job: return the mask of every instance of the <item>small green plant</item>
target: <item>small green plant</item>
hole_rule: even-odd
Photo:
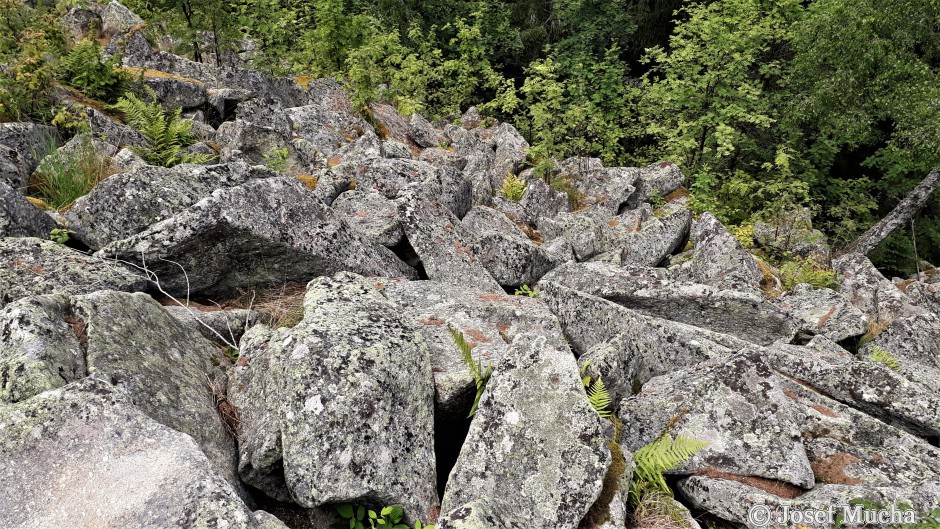
[[[31,180],[31,187],[34,193],[53,209],[61,209],[70,206],[74,201],[88,193],[102,180],[110,174],[110,159],[98,153],[92,144],[90,138],[86,138],[76,150],[66,153],[57,150],[43,158]]]
[[[837,273],[833,270],[818,263],[812,259],[797,257],[791,260],[786,261],[779,267],[780,275],[784,290],[788,291],[793,289],[798,284],[803,283],[807,283],[811,285],[815,288],[830,288],[839,286],[839,281]]]
[[[286,147],[279,149],[275,149],[264,155],[264,165],[275,172],[281,173],[285,173],[287,168],[288,150]]]
[[[651,190],[649,194],[648,201],[650,203],[654,210],[659,209],[665,206],[667,202],[661,193],[657,190]]]
[[[581,379],[591,405],[601,418],[609,418],[612,412],[608,409],[612,401],[601,377],[594,380],[586,372],[591,362],[585,362],[580,369]]]
[[[373,510],[368,510],[362,506],[354,506],[348,503],[335,505],[340,521],[333,523],[330,529],[388,529],[413,529],[402,521],[404,514],[403,508],[396,506],[383,507],[378,513]],[[414,529],[434,529],[434,525],[425,525],[419,520],[415,520]]]
[[[64,228],[57,228],[50,231],[49,238],[53,241],[59,244],[66,244],[70,239],[70,234],[75,233],[75,231]]]
[[[59,108],[55,109],[51,124],[61,131],[65,131],[73,133],[87,133],[91,132],[91,128],[87,111],[83,108],[78,106],[72,107],[63,106]]]
[[[664,472],[676,468],[694,456],[697,452],[706,447],[709,443],[686,436],[678,435],[673,439],[668,430],[650,443],[642,447],[633,454],[636,465],[633,479],[630,485],[629,496],[631,504],[635,506],[640,504],[646,495],[651,492],[673,495],[663,476]]]
[[[81,91],[88,97],[109,103],[115,102],[120,95],[124,93],[126,87],[131,77],[118,67],[121,57],[115,56],[102,60],[101,47],[97,40],[89,38],[80,42],[61,59],[57,73],[59,78],[67,84]]]
[[[901,367],[899,362],[889,351],[878,345],[872,345],[869,359],[874,362],[882,363],[895,371],[899,371]]]
[[[461,332],[453,328],[448,329],[461,355],[464,362],[468,367],[475,380],[477,390],[471,410],[468,417],[474,416],[477,410],[480,399],[484,391],[492,373],[492,365],[488,365],[484,371],[482,361],[474,361],[472,354],[472,349]]]
[[[730,232],[741,245],[744,249],[751,249],[755,248],[754,233],[754,224],[742,224],[737,226],[732,226],[729,230]]]
[[[499,193],[506,198],[513,201],[518,202],[522,199],[526,191],[527,187],[526,181],[511,173],[507,173],[507,175],[504,179]]]
[[[147,142],[147,146],[135,146],[130,148],[149,164],[170,167],[183,163],[203,163],[214,157],[203,154],[182,154],[182,149],[194,143],[191,120],[182,118],[182,110],[170,111],[166,110],[157,102],[155,93],[150,90],[152,101],[148,103],[129,93],[119,99],[113,108],[123,113],[126,123],[141,132]]]
[[[538,288],[532,289],[529,285],[525,284],[519,288],[515,290],[514,295],[523,295],[527,296],[531,298],[538,298],[540,294]]]

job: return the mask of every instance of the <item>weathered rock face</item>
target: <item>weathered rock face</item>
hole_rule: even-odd
[[[400,202],[398,212],[406,237],[421,260],[428,277],[432,280],[454,285],[460,285],[479,290],[502,293],[502,289],[485,268],[479,257],[479,248],[474,242],[474,238],[452,213],[428,194],[417,191],[410,191]]]
[[[100,290],[141,291],[147,287],[146,280],[122,265],[84,254],[51,241],[28,237],[0,239],[0,290],[0,307],[15,300],[32,295],[51,293],[64,294],[75,294],[88,293]]]
[[[496,527],[576,528],[600,492],[610,457],[597,415],[587,401],[574,359],[567,348],[552,344],[544,337],[522,333],[516,336],[511,348],[496,367],[484,393],[458,460],[449,478],[442,503],[443,515],[438,525],[441,529]]]
[[[0,238],[7,237],[32,237],[45,238],[49,236],[50,231],[56,228],[56,224],[49,215],[33,205],[4,181],[0,181]]]
[[[846,297],[829,289],[815,289],[807,284],[796,285],[793,291],[776,300],[776,305],[790,314],[799,324],[801,334],[825,336],[833,341],[839,341],[866,333],[866,317],[860,310],[850,303]]]
[[[136,26],[142,25],[144,21],[130,10],[115,0],[112,0],[101,9],[100,14],[102,21],[102,37],[109,39],[115,35],[126,31]]]
[[[661,263],[669,255],[678,249],[688,238],[692,215],[690,210],[683,209],[661,219],[657,218],[650,219],[642,224],[638,231],[633,232],[619,233],[622,246],[619,257],[622,264],[627,265],[655,266]]]
[[[135,235],[155,223],[171,217],[185,210],[199,200],[208,196],[215,190],[237,186],[253,180],[275,177],[279,174],[262,167],[250,166],[242,162],[205,166],[185,164],[169,169],[151,166],[142,166],[123,174],[114,175],[102,182],[90,193],[78,199],[65,215],[70,229],[76,231],[76,236],[93,249],[99,249],[110,243]]]
[[[274,330],[259,325],[242,337],[240,361],[229,384],[229,398],[239,409],[241,418],[239,471],[244,481],[276,499],[292,499],[305,508],[338,502],[402,506],[411,515],[426,520],[434,517],[438,503],[435,487],[435,462],[433,450],[433,385],[430,357],[424,338],[376,288],[376,281],[345,273],[332,278],[320,278],[310,282],[304,303],[305,317],[296,327]]]
[[[332,204],[332,207],[343,219],[349,226],[376,243],[388,247],[394,246],[404,241],[404,232],[398,219],[398,204],[376,192],[369,192],[353,190],[342,193]]]
[[[758,290],[762,275],[754,259],[713,215],[706,213],[694,224],[692,238],[696,242],[692,259],[682,267],[681,276],[685,276],[694,281],[722,288],[736,289],[746,291],[754,291]]]
[[[26,188],[30,176],[44,153],[50,146],[54,147],[54,139],[55,128],[32,123],[0,123],[0,180],[14,188]]]
[[[907,364],[914,369],[923,368],[940,376],[940,316],[930,313],[920,315],[902,318],[895,320],[881,333],[877,334],[871,342],[862,348],[861,353],[866,357],[871,355],[875,348],[886,351],[898,360],[901,365]]]
[[[168,428],[143,414],[120,391],[94,377],[43,394],[21,403],[0,407],[0,478],[5,485],[0,490],[0,517],[8,528],[76,527],[103,528],[229,527],[235,529],[286,529],[284,525],[266,513],[250,511],[225,479],[219,475],[191,437]]]
[[[633,452],[656,439],[672,424],[671,434],[685,436],[710,443],[689,460],[669,473],[683,475],[712,470],[744,476],[753,476],[785,482],[807,489],[812,488],[815,482],[795,419],[796,413],[769,366],[755,353],[744,352],[727,359],[703,363],[676,373],[655,378],[646,383],[639,394],[621,402],[619,416],[624,427],[621,441],[625,449]]]
[[[759,344],[769,344],[779,339],[788,340],[794,336],[795,326],[788,313],[753,292],[717,288],[706,285],[668,279],[666,270],[659,269],[621,266],[599,262],[585,263],[569,263],[547,274],[543,279],[598,296],[642,313],[730,335]]]
[[[636,190],[630,197],[626,204],[627,209],[633,209],[639,207],[642,203],[651,201],[652,197],[665,197],[684,184],[685,178],[678,166],[670,162],[662,162],[650,165],[640,170],[635,183]]]
[[[882,275],[865,256],[855,253],[849,253],[834,260],[833,266],[841,278],[840,292],[872,320],[878,322],[888,322],[902,317],[922,314],[925,310],[918,306],[909,298]]]
[[[500,285],[508,287],[518,287],[524,284],[533,284],[555,266],[553,259],[531,240],[504,214],[494,209],[483,206],[477,206],[466,215],[461,223],[476,238],[476,245],[479,249],[479,257],[484,267]]]
[[[415,274],[390,251],[358,235],[332,211],[315,198],[303,184],[293,178],[280,177],[251,182],[234,188],[218,190],[183,213],[157,223],[135,236],[107,245],[99,254],[143,264],[145,257],[148,268],[159,277],[162,286],[173,295],[184,295],[189,287],[194,292],[223,293],[242,286],[287,282],[302,282],[316,276],[327,275],[340,270],[350,270],[366,274],[410,277]]]
[[[205,338],[216,343],[231,343],[237,345],[241,337],[247,329],[262,321],[263,315],[260,311],[249,309],[206,310],[189,306],[170,305],[164,307],[167,312],[181,323],[198,332]]]
[[[537,227],[547,242],[557,238],[563,238],[570,244],[577,260],[583,261],[614,248],[617,243],[616,235],[607,223],[584,214],[562,212],[552,219],[542,218]]]
[[[496,365],[506,353],[513,338],[519,331],[544,336],[553,344],[560,345],[564,339],[558,321],[545,304],[536,299],[468,289],[429,281],[411,281],[395,280],[382,283],[382,293],[401,308],[402,312],[419,327],[429,346],[436,389],[435,393],[439,416],[463,418],[469,413],[476,388],[474,380],[455,345],[449,329],[460,331],[471,346],[474,359],[486,365]]]
[[[539,178],[528,178],[525,193],[519,203],[524,212],[523,220],[533,226],[537,225],[542,218],[553,219],[558,213],[570,211],[569,202],[566,194],[556,191]]]

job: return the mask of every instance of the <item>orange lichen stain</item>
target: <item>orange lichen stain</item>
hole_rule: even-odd
[[[446,323],[445,320],[438,318],[435,316],[431,316],[429,317],[416,320],[423,325],[433,326],[437,326]]]
[[[316,78],[311,76],[305,75],[298,75],[293,78],[294,81],[305,90],[309,90],[309,84]]]
[[[790,499],[794,499],[802,495],[804,491],[798,487],[785,482],[752,476],[741,476],[722,471],[715,469],[707,469],[696,474],[703,475],[708,477],[740,482],[782,498]]]
[[[135,76],[142,76],[145,78],[159,78],[175,80],[192,84],[205,84],[201,81],[196,79],[190,78],[167,72],[151,69],[146,69],[131,67],[122,67],[123,70]]]
[[[827,322],[837,311],[837,306],[832,306],[828,312],[820,318],[816,326],[817,329],[821,329]]]
[[[490,343],[491,341],[482,330],[476,329],[471,329],[464,331],[464,334],[474,342],[478,344],[481,343]]]
[[[816,477],[817,481],[830,484],[854,485],[862,483],[862,480],[847,475],[845,471],[847,467],[860,461],[859,458],[847,453],[842,452],[838,452],[829,457],[811,462],[811,467]]]
[[[300,174],[295,176],[296,179],[300,181],[310,190],[314,190],[318,183],[318,178],[315,176],[304,174]]]

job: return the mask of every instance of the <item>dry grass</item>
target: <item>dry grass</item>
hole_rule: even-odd
[[[684,516],[685,512],[675,501],[672,497],[667,494],[659,492],[650,492],[644,495],[640,503],[636,506],[632,516],[632,523],[630,527],[634,529],[690,529],[690,525]]]
[[[762,274],[762,278],[760,284],[761,289],[768,298],[774,299],[779,297],[783,292],[782,284],[780,279],[776,270],[762,259],[754,258]]]
[[[304,317],[303,302],[306,291],[306,285],[302,283],[286,283],[280,286],[249,292],[243,297],[245,306],[251,305],[251,307],[262,312],[268,316],[267,324],[274,328],[292,327],[298,324]],[[254,302],[250,301],[254,294]]]
[[[193,84],[204,84],[203,81],[153,69],[146,69],[130,67],[122,67],[123,70],[134,76],[141,76],[144,78],[157,78],[170,79]]]

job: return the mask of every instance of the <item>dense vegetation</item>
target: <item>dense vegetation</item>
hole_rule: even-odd
[[[437,119],[452,120],[472,104],[488,115],[514,123],[533,145],[531,163],[546,171],[554,157],[597,156],[609,164],[642,164],[665,159],[674,160],[687,173],[697,209],[712,211],[728,224],[741,225],[777,215],[794,203],[812,206],[818,224],[837,244],[845,243],[893,207],[940,159],[940,0],[531,0],[478,0],[463,2],[420,0],[132,0],[127,5],[150,21],[152,36],[173,35],[177,53],[222,65],[248,49],[246,36],[253,40],[252,65],[279,75],[333,76],[353,86],[359,106],[381,98],[394,103],[404,115],[416,111]],[[0,35],[0,61],[7,64],[0,83],[15,87],[0,96],[5,119],[50,118],[36,95],[56,79],[81,85],[72,68],[55,68],[55,57],[69,53],[52,23],[17,0],[0,0],[5,27]],[[891,236],[872,257],[891,273],[910,273],[918,267],[917,257],[940,263],[940,199],[935,197],[908,228]],[[94,88],[112,97],[111,84]]]

